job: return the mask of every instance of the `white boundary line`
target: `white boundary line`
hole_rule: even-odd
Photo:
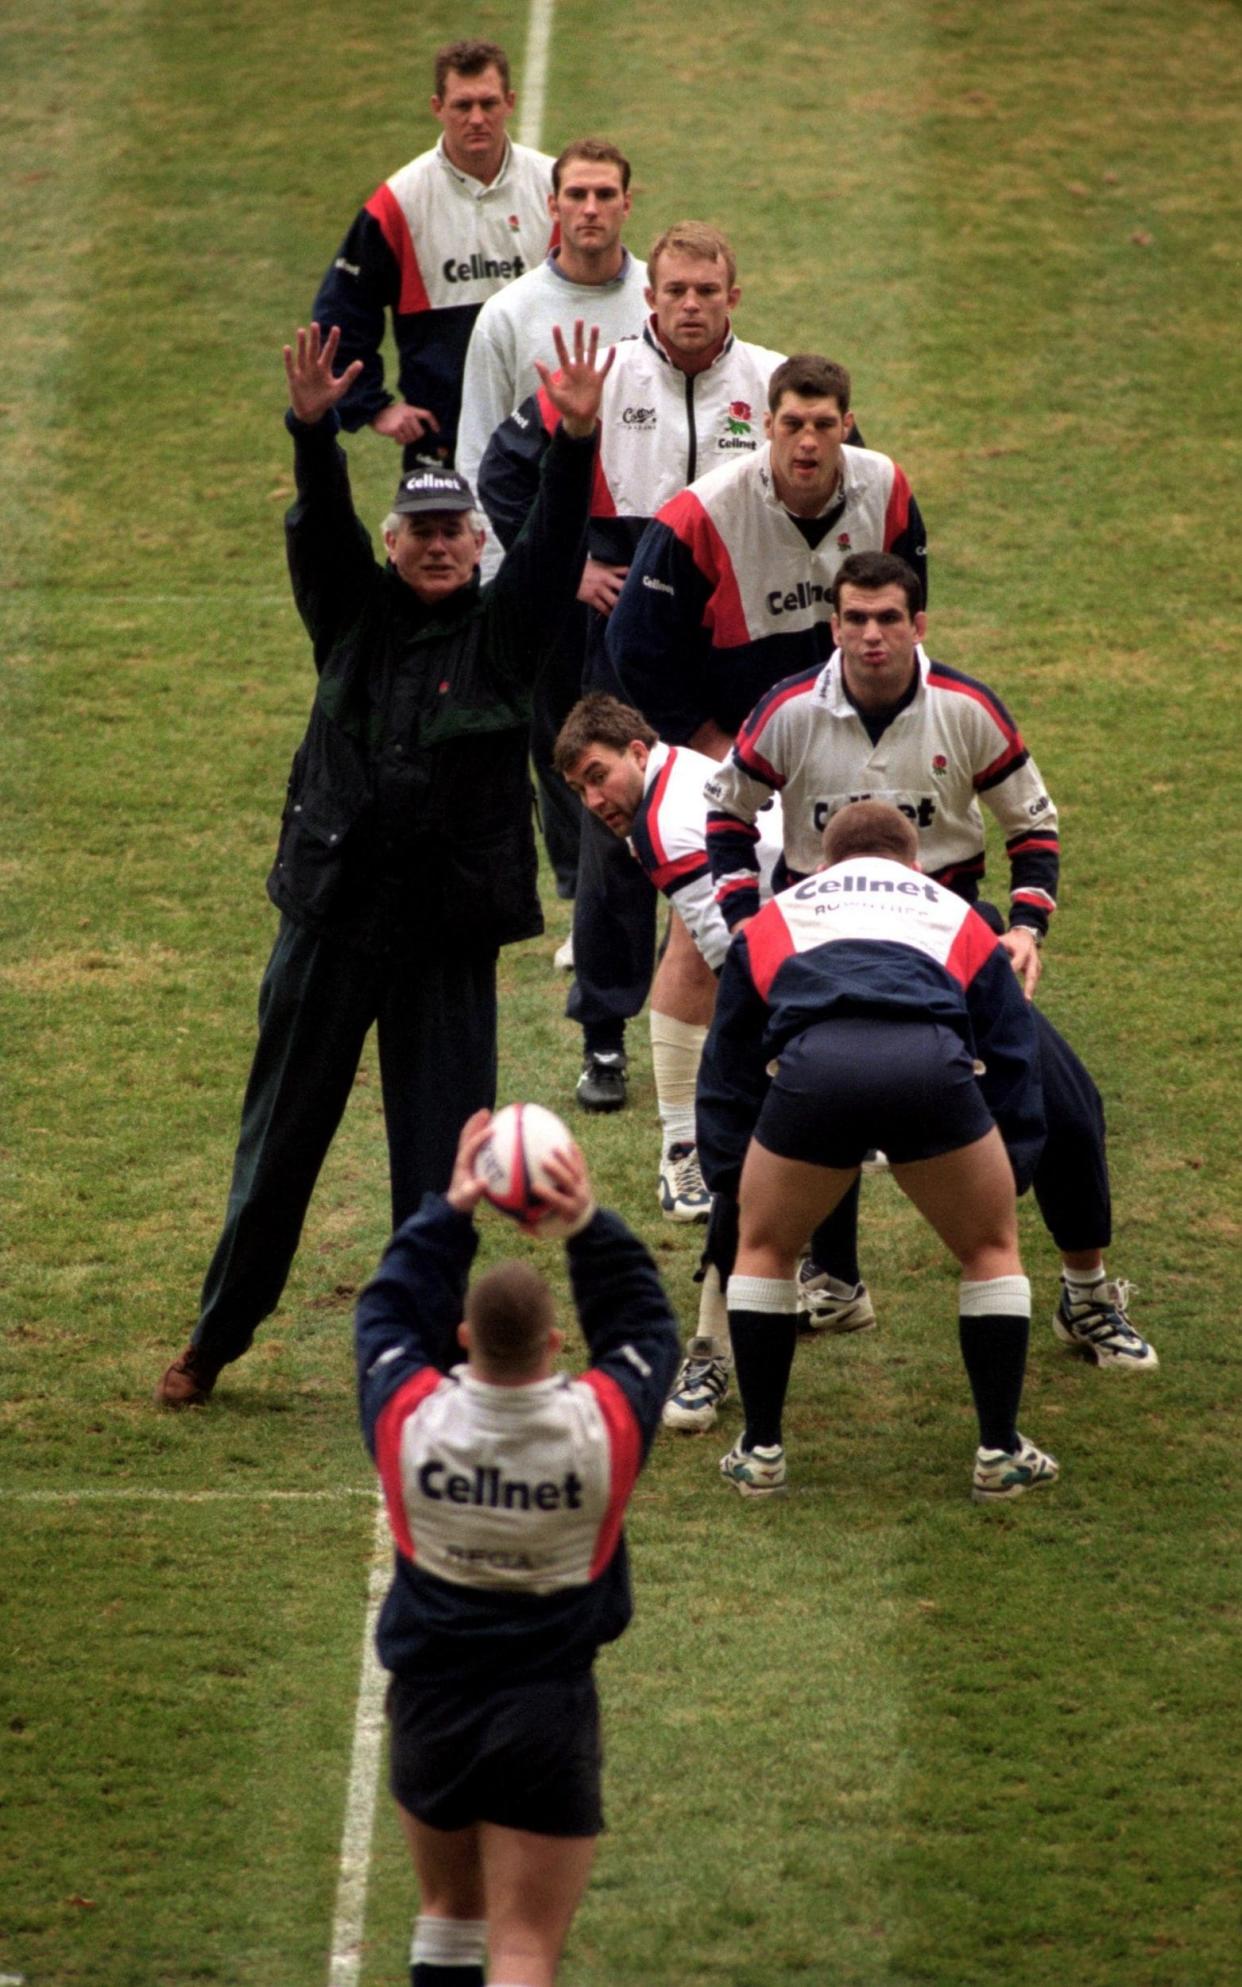
[[[524,145],[539,148],[541,141],[545,106],[552,24],[556,0],[531,0],[524,60],[521,74],[522,106],[517,140]]]
[[[361,1961],[376,1798],[382,1752],[386,1677],[375,1653],[374,1636],[377,1616],[389,1582],[391,1548],[383,1497],[377,1500],[374,1540],[363,1635],[355,1725],[339,1861],[339,1874],[327,1980],[329,1987],[356,1987]]]
[[[375,1496],[374,1486],[368,1485],[305,1490],[270,1488],[179,1490],[155,1487],[90,1487],[59,1489],[29,1489],[0,1487],[0,1502],[39,1504],[75,1503],[81,1501],[146,1501],[179,1503],[240,1502],[327,1502],[354,1499],[371,1499]]]

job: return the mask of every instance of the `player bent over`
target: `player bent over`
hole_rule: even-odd
[[[576,1311],[593,1363],[577,1380],[553,1368],[562,1341],[547,1284],[523,1262],[507,1261],[466,1288],[477,1240],[472,1215],[482,1190],[472,1166],[492,1119],[481,1110],[464,1125],[447,1194],[430,1195],[397,1232],[356,1312],[362,1430],[379,1470],[396,1547],[394,1578],[380,1616],[376,1644],[390,1681],[391,1783],[421,1889],[411,1957],[412,1987],[550,1986],[602,1829],[598,1706],[592,1668],[597,1648],[623,1633],[633,1611],[622,1517],[660,1418],[679,1351],[674,1317],[649,1254],[614,1213],[596,1209],[584,1160],[576,1145],[549,1159],[548,1209],[573,1227],[566,1249]]]
[[[836,813],[823,835],[825,867],[777,896],[746,925],[726,959],[699,1079],[698,1121],[705,1174],[714,1191],[739,1197],[739,1246],[726,1297],[745,1428],[719,1467],[742,1496],[772,1496],[787,1487],[781,1418],[796,1341],[796,1268],[808,1236],[852,1186],[869,1147],[886,1150],[893,1176],[961,1264],[960,1343],[980,1425],[971,1494],[982,1503],[1007,1498],[1057,1476],[1058,1466],[1017,1431],[1030,1319],[1030,1289],[1018,1255],[1015,1190],[1028,1187],[1044,1133],[1034,1023],[1003,946],[976,912],[916,869],[917,834],[903,814],[881,802],[859,802]]]

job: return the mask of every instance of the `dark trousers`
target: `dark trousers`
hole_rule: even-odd
[[[608,1051],[621,1047],[626,1021],[640,1013],[649,993],[655,966],[657,893],[623,841],[583,810],[573,931],[575,977],[567,1000],[566,1015],[581,1024],[587,1049]]]
[[[443,957],[433,938],[420,950],[380,959],[313,934],[283,918],[259,994],[259,1035],[246,1092],[224,1227],[205,1279],[194,1342],[225,1362],[244,1354],[260,1322],[276,1307],[288,1275],[313,1189],[351,1091],[368,1029],[376,1023],[389,1155],[393,1227],[416,1210],[426,1190],[442,1191],[448,1185],[461,1124],[476,1110],[495,1102],[496,1066],[495,958]]]
[[[531,756],[538,786],[540,827],[560,899],[571,899],[576,895],[580,828],[583,811],[576,797],[553,765],[553,748],[561,726],[581,694],[586,606],[575,602],[553,649],[543,659],[532,697]]]

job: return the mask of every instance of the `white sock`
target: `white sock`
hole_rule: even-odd
[[[711,1341],[713,1346],[713,1356],[732,1364],[732,1346],[729,1338],[727,1308],[718,1270],[714,1264],[709,1264],[705,1270],[700,1297],[696,1336]]]
[[[694,1145],[696,1141],[694,1102],[699,1064],[707,1032],[706,1027],[685,1023],[669,1015],[652,1010],[649,1016],[653,1074],[665,1153],[674,1144]]]
[[[415,1921],[410,1954],[410,1965],[422,1964],[443,1967],[482,1967],[486,1956],[487,1920],[464,1920],[420,1914]]]
[[[1107,1279],[1107,1271],[1102,1259],[1098,1268],[1089,1271],[1075,1270],[1062,1264],[1061,1275],[1071,1294],[1086,1293]]]

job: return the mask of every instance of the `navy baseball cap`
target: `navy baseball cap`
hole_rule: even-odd
[[[475,506],[474,496],[468,481],[454,470],[428,466],[415,468],[402,474],[391,509],[396,513],[406,515],[471,511]]]

